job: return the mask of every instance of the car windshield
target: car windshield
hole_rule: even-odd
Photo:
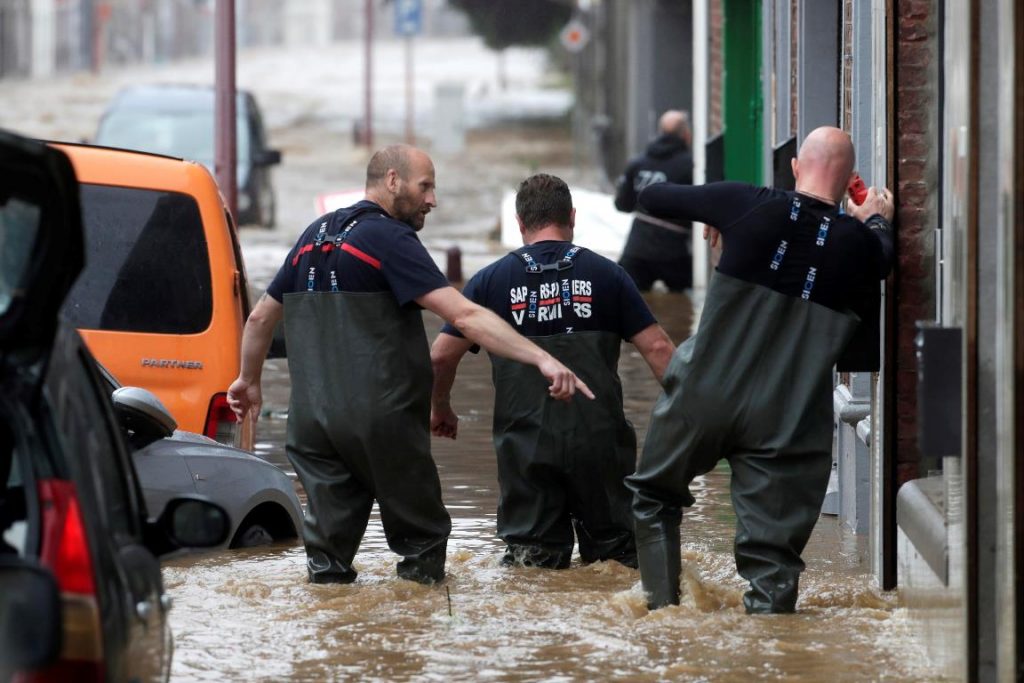
[[[193,197],[184,194],[115,186],[82,184],[80,194],[87,252],[86,266],[64,304],[64,311],[76,327],[102,330],[181,334],[202,332],[212,320],[211,273],[204,232],[198,206]]]
[[[212,169],[214,158],[214,112],[208,109],[161,111],[150,109],[113,110],[104,117],[97,135],[96,143],[101,145],[157,153],[197,161]],[[237,159],[239,165],[247,165],[250,152],[249,137],[246,133],[244,116],[239,115],[236,131]]]
[[[30,255],[39,232],[40,206],[15,197],[9,197],[5,200],[0,196],[0,315],[6,312],[10,305],[16,291],[24,286],[22,282],[27,266],[31,262]]]

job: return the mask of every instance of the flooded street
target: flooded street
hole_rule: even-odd
[[[483,354],[462,361],[452,400],[461,420],[458,441],[432,439],[445,500],[453,521],[445,585],[430,587],[399,580],[375,510],[355,562],[360,578],[352,585],[308,585],[301,543],[191,556],[166,561],[162,576],[175,605],[169,616],[176,641],[171,681],[560,681],[941,680],[921,657],[895,593],[881,593],[872,585],[860,540],[831,517],[821,517],[804,556],[807,566],[796,616],[747,617],[740,601],[746,585],[736,576],[732,551],[734,519],[728,493],[729,469],[722,467],[694,482],[697,504],[683,515],[684,584],[682,605],[648,614],[637,571],[612,562],[552,571],[498,566],[504,545],[494,537],[497,501],[496,463],[490,435],[493,399],[488,358]],[[316,217],[314,201],[318,193],[361,187],[368,153],[351,142],[351,121],[358,113],[359,97],[318,97],[316,89],[343,77],[349,93],[358,79],[335,65],[354,61],[355,48],[348,45],[331,49],[329,69],[301,51],[291,56],[293,63],[269,71],[258,51],[240,58],[239,85],[252,89],[265,108],[272,144],[282,150],[285,162],[275,172],[279,219],[276,229],[242,228],[242,242],[252,291],[261,293],[299,232]],[[466,152],[436,158],[439,203],[421,236],[439,264],[448,246],[460,245],[466,276],[505,251],[493,241],[502,193],[533,171],[561,174],[571,185],[596,189],[602,184],[594,171],[576,163],[564,117],[538,125],[495,123],[468,132]],[[76,139],[91,136],[104,103],[121,84],[142,79],[193,82],[210,79],[210,62],[194,61],[153,69],[8,86],[0,124],[43,138]],[[291,473],[283,448],[289,389],[286,360],[272,360],[264,370],[264,412],[258,428],[257,453]],[[446,65],[482,66],[487,75],[467,86],[471,101],[496,109],[515,99],[513,92],[494,98],[492,55],[473,40],[450,45],[439,41],[424,52],[421,74],[432,74],[428,57]],[[642,358],[627,343],[620,362],[626,408],[642,444],[658,388]],[[695,312],[687,296],[655,293],[648,297],[656,316],[677,344],[690,334]],[[507,56],[509,80],[538,88],[544,72],[528,50]],[[393,101],[380,115],[397,129],[401,110]],[[397,64],[398,46],[383,45],[379,62]],[[440,320],[428,312],[424,315],[431,340],[440,328]]]
[[[883,594],[872,587],[856,536],[839,528],[836,518],[822,517],[804,557],[808,564],[797,616],[750,618],[740,604],[745,585],[735,574],[732,546],[734,519],[728,494],[728,469],[722,467],[695,483],[698,502],[684,517],[684,604],[648,614],[637,571],[612,562],[581,566],[577,557],[565,572],[499,566],[504,545],[495,537],[497,497],[496,463],[490,435],[493,397],[487,354],[469,355],[461,363],[452,402],[460,417],[459,440],[432,439],[446,505],[453,519],[445,586],[427,587],[396,579],[394,554],[387,548],[376,508],[355,561],[360,578],[351,585],[308,585],[301,544],[178,559],[165,564],[164,579],[176,605],[170,616],[177,643],[171,681],[393,681],[397,680],[532,681],[620,680],[624,681],[875,680],[907,681],[940,680],[918,654],[895,594]],[[498,126],[470,134],[465,153],[436,159],[440,202],[420,236],[442,268],[446,247],[460,245],[466,276],[506,251],[493,240],[501,192],[536,170],[555,173],[578,185],[595,187],[594,179],[575,167],[566,129],[548,124],[540,127]],[[289,160],[279,172],[285,218],[274,231],[243,228],[242,239],[253,292],[260,292],[278,267],[297,232],[313,218],[311,182],[333,178],[338,187],[359,186],[366,153],[351,148],[341,156],[310,143],[325,130],[306,126],[281,131]],[[268,360],[264,372],[264,406],[256,452],[290,472],[283,448],[289,391],[286,360]],[[626,343],[620,360],[627,414],[642,441],[659,389],[642,358]],[[677,344],[690,334],[694,315],[690,297],[654,292],[647,297],[655,314]],[[442,324],[435,315],[424,313],[430,340]]]
[[[427,587],[395,578],[396,557],[388,550],[375,512],[355,563],[361,575],[354,585],[308,585],[302,546],[280,546],[180,559],[167,563],[163,576],[176,605],[170,616],[177,641],[172,681],[228,680],[365,681],[424,680],[559,681],[582,680],[662,681],[835,680],[938,681],[912,653],[905,617],[894,596],[875,591],[861,565],[857,537],[840,529],[835,518],[821,517],[805,556],[808,564],[797,616],[746,617],[740,600],[745,585],[735,574],[731,551],[734,520],[728,496],[728,470],[722,467],[697,481],[697,505],[684,515],[684,604],[648,614],[639,585],[639,573],[613,562],[581,566],[577,557],[568,571],[499,567],[503,544],[494,537],[497,493],[495,458],[490,438],[493,393],[488,359],[482,354],[464,359],[452,398],[461,420],[459,440],[432,440],[447,505],[453,519],[445,586]],[[288,379],[283,361],[271,361],[265,375],[267,408],[260,429],[260,453],[289,470],[282,452]],[[625,344],[620,365],[629,415],[642,439],[658,389],[641,358]],[[690,300],[680,295],[653,294],[652,307],[675,340],[691,325]],[[441,322],[428,312],[428,335],[435,336]]]

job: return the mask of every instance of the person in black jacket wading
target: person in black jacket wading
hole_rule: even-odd
[[[649,291],[656,280],[662,280],[670,291],[682,291],[692,287],[691,223],[687,220],[672,220],[653,216],[638,210],[619,263],[632,278],[640,291]],[[684,111],[668,110],[659,119],[659,136],[650,142],[644,155],[632,159],[617,182],[615,205],[620,211],[628,212],[636,210],[639,192],[653,184],[663,182],[686,185],[692,184],[693,164],[690,149],[691,134],[687,115]]]

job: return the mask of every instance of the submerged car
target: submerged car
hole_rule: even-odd
[[[152,393],[138,387],[121,387],[109,372],[103,371],[105,386],[111,394],[117,415],[134,449],[133,459],[147,506],[151,512],[157,513],[176,497],[186,493],[202,494],[225,508],[234,522],[227,539],[220,547],[241,548],[298,538],[302,526],[303,514],[292,480],[276,466],[250,453],[224,445],[198,434],[178,430],[174,419]]]
[[[116,95],[102,115],[95,141],[99,145],[144,151],[198,161],[213,172],[215,123],[214,116],[215,89],[209,86],[191,85],[145,85],[125,88]],[[268,147],[261,112],[254,97],[247,91],[238,91],[236,103],[236,140],[238,203],[238,223],[273,227],[276,220],[276,202],[272,184],[271,167],[281,162],[281,151]]]
[[[91,354],[72,325],[59,317],[60,306],[85,260],[78,184],[66,154],[45,145],[0,131],[0,485],[0,679],[41,681],[167,680],[170,671],[171,635],[166,616],[171,602],[164,590],[158,558],[181,549],[220,546],[227,539],[231,524],[224,509],[196,494],[169,499],[156,521],[149,517],[129,450]]]

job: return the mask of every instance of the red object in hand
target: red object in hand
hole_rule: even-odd
[[[858,206],[862,204],[867,197],[868,191],[867,187],[863,181],[859,174],[855,174],[848,188],[848,193],[853,202]]]

